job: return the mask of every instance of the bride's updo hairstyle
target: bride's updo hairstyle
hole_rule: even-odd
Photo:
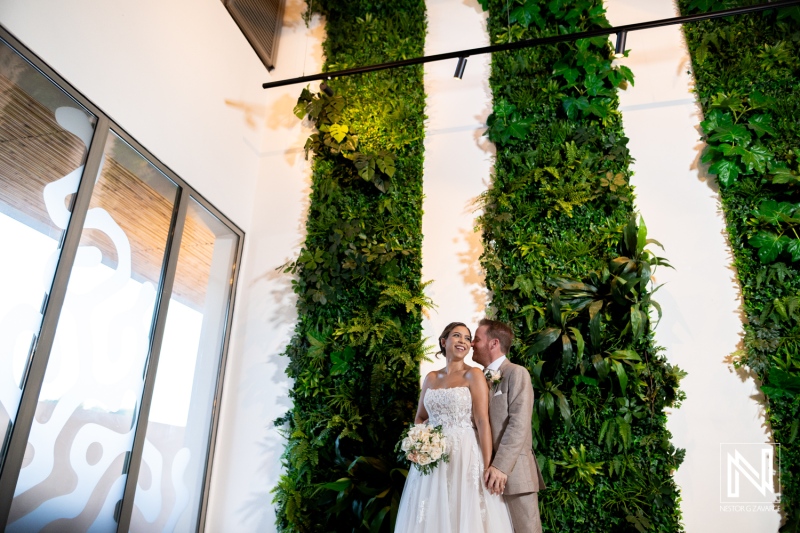
[[[461,322],[452,322],[446,326],[442,333],[439,337],[439,350],[436,354],[437,358],[440,354],[446,356],[445,346],[443,342],[448,338],[453,329],[459,326],[463,326],[469,331],[471,337],[471,331],[467,325]]]
[[[497,339],[500,344],[501,352],[506,355],[508,354],[515,335],[509,326],[502,322],[489,319],[482,319],[477,327],[486,326],[486,335],[488,339]]]

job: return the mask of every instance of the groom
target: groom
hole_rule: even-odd
[[[542,533],[538,502],[538,491],[545,488],[539,467],[532,449],[532,437],[531,422],[534,396],[529,373],[525,367],[511,363],[506,357],[513,339],[513,333],[510,327],[499,321],[482,319],[475,333],[472,343],[474,361],[485,367],[485,371],[500,371],[493,380],[488,377],[490,389],[489,416],[492,430],[493,450],[492,464],[484,472],[484,480],[492,493],[503,493],[509,508],[515,533]]]

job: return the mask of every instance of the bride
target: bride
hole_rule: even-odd
[[[471,348],[471,332],[463,323],[453,322],[446,327],[439,339],[440,352],[446,356],[446,366],[427,375],[423,383],[415,423],[427,422],[434,426],[441,425],[447,439],[449,462],[439,464],[429,475],[422,475],[415,466],[410,469],[399,507],[395,533],[512,533],[512,526],[507,506],[501,494],[491,494],[483,482],[485,467],[491,463],[492,441],[488,412],[489,390],[483,374],[478,368],[467,365],[464,361]]]

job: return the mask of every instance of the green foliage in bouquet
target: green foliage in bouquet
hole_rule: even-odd
[[[680,496],[672,477],[685,453],[671,445],[664,409],[678,406],[683,397],[678,385],[685,373],[670,364],[653,341],[651,318],[661,315],[650,279],[656,269],[670,266],[652,250],[660,245],[648,238],[646,226],[633,214],[633,192],[629,182],[631,160],[618,109],[617,90],[635,82],[629,69],[615,66],[607,37],[494,54],[490,81],[494,102],[486,133],[497,149],[492,188],[483,195],[484,213],[478,221],[484,237],[482,263],[492,298],[490,310],[496,318],[512,324],[518,336],[510,357],[530,370],[536,397],[533,420],[535,447],[548,487],[540,496],[544,531],[654,531],[673,533],[681,531]],[[608,27],[601,0],[481,0],[488,12],[491,42],[500,43]]]
[[[800,240],[798,233],[800,222],[800,120],[800,6],[685,26],[684,30],[691,55],[697,93],[705,118],[702,124],[706,148],[701,160],[709,164],[708,173],[717,176],[736,268],[742,288],[746,316],[744,349],[737,355],[736,364],[750,369],[757,374],[767,399],[766,410],[775,441],[781,443],[781,507],[786,516],[780,532],[800,532],[800,447],[797,442],[800,413]],[[758,3],[754,1],[710,0],[679,0],[682,14],[691,14]]]
[[[354,531],[391,532],[407,470],[392,451],[416,405],[419,391],[419,361],[425,356],[421,332],[421,310],[428,305],[421,279],[421,244],[424,92],[421,66],[328,81],[335,95],[303,89],[294,112],[301,118],[308,118],[316,128],[306,144],[306,154],[313,154],[312,192],[306,225],[307,234],[298,258],[287,265],[297,297],[298,322],[285,354],[290,360],[287,372],[295,383],[290,393],[294,407],[275,423],[283,428],[288,442],[283,458],[285,472],[275,490],[278,529],[287,532]],[[313,0],[308,7],[326,18],[325,71],[422,55],[426,28],[424,1],[412,0],[335,2],[331,0]]]

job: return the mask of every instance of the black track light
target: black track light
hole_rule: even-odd
[[[319,86],[320,90],[330,97],[334,97],[334,92],[331,88],[327,83],[323,81]]]
[[[616,34],[615,57],[619,58],[624,57],[625,48],[627,35],[627,31],[621,31]]]
[[[761,4],[714,11],[703,14],[696,14],[643,22],[616,27],[598,28],[592,30],[523,40],[426,56],[418,57],[378,64],[358,66],[352,68],[275,81],[261,84],[264,89],[314,81],[361,74],[456,58],[460,60],[454,77],[462,77],[466,63],[466,58],[472,55],[477,55],[529,48],[542,45],[552,45],[556,43],[569,42],[601,36],[618,35],[615,49],[616,55],[624,55],[627,32],[680,24],[694,23],[700,21],[753,13],[800,5],[800,0],[771,0]]]
[[[459,57],[456,69],[454,75],[457,78],[462,79],[466,67],[467,61],[467,57]]]

